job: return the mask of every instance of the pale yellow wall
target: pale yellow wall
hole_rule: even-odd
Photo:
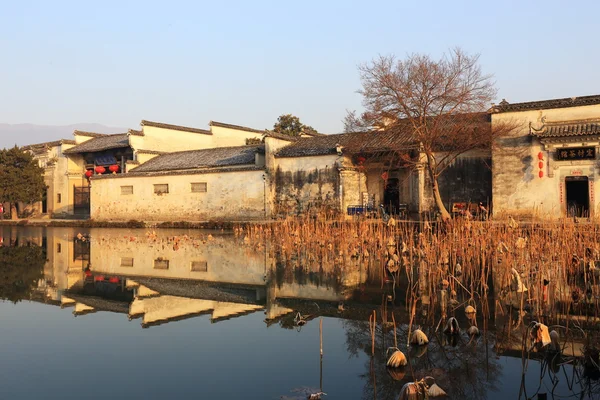
[[[168,152],[182,151],[196,149],[213,148],[213,136],[206,134],[175,130],[150,126],[143,126],[143,130],[144,136],[129,135],[130,143],[134,150],[148,150]]]
[[[274,156],[277,151],[286,146],[292,143],[292,141],[283,140],[276,138],[265,136],[264,139],[265,145],[266,165],[268,170],[274,170],[277,166],[277,160]]]
[[[208,239],[206,234],[201,239],[196,232],[194,238],[184,239],[174,248],[174,243],[167,240],[166,234],[156,238],[149,238],[143,234],[136,234],[133,241],[130,236],[116,235],[96,236],[91,243],[91,260],[94,272],[122,276],[139,276],[172,279],[185,279],[248,285],[264,285],[265,261],[264,254],[241,245],[233,240],[233,236],[224,236],[214,235],[213,239]],[[207,272],[202,272],[191,271],[191,261],[207,261]],[[169,260],[169,270],[154,269],[154,260],[160,257]],[[120,266],[123,257],[133,258],[133,266]]]
[[[85,142],[94,138],[94,136],[87,136],[79,134],[74,134],[74,139],[77,145]]]
[[[49,215],[66,215],[72,213],[73,195],[73,185],[79,186],[86,185],[85,179],[82,184],[82,179],[85,167],[83,157],[78,154],[66,155],[62,152],[74,146],[70,144],[63,144],[50,148],[47,153],[36,156],[40,166],[44,167],[44,181],[48,187],[47,196],[47,211]],[[41,212],[41,201],[34,206],[37,212]],[[61,194],[61,203],[58,202],[58,194]]]
[[[516,123],[520,127],[507,138],[499,139],[497,148],[493,151],[492,183],[493,191],[493,212],[495,216],[520,215],[554,218],[562,217],[565,212],[566,195],[564,185],[564,178],[575,173],[587,176],[592,183],[597,177],[597,160],[590,161],[556,162],[551,161],[547,149],[537,139],[530,136],[529,124],[538,127],[542,125],[541,117],[546,117],[545,123],[600,118],[600,105],[589,106],[492,114],[492,124],[504,123]],[[600,193],[598,185],[594,184],[593,192],[595,204],[589,206],[599,216],[598,197]],[[544,155],[544,178],[538,178],[538,154],[541,150]],[[567,147],[581,146],[584,142],[574,137],[572,143],[567,143]],[[599,142],[586,142],[586,146],[596,146],[598,152]],[[561,185],[563,192],[563,202],[560,201]]]
[[[265,171],[243,171],[182,175],[154,176],[132,176],[127,174],[116,177],[92,179],[91,204],[91,218],[95,220],[124,220],[163,221],[203,221],[213,219],[227,219],[232,220],[264,218],[264,182],[262,177]],[[206,182],[209,190],[205,193],[191,193],[191,182]],[[169,184],[169,193],[161,195],[154,194],[154,184]],[[133,186],[133,195],[121,195],[121,186]]]
[[[139,164],[143,164],[148,161],[156,157],[157,155],[158,154],[153,154],[141,152],[138,152],[136,155],[136,160]],[[140,165],[136,165],[134,166],[139,166]],[[135,167],[133,166],[132,166],[133,169]]]
[[[240,130],[229,128],[215,126],[211,126],[210,129],[213,135],[212,147],[228,147],[246,145],[246,139],[252,138],[255,139],[262,139],[263,133],[244,131],[246,130]]]

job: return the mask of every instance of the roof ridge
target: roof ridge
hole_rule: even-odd
[[[122,133],[108,133],[110,134],[105,133],[101,133],[86,131],[79,130],[75,129],[73,133],[75,135],[85,136],[92,137],[102,137],[118,135],[123,135],[128,133],[126,133],[120,132]]]
[[[142,120],[140,124],[142,126],[148,126],[166,129],[170,129],[195,133],[210,135],[212,135],[212,131],[203,129],[170,124],[166,123],[156,122],[146,120]]]
[[[265,129],[261,130],[244,126],[232,124],[225,123],[211,120],[209,123],[209,126],[214,126],[240,130],[258,133],[263,133],[267,130]]]
[[[23,149],[29,149],[37,147],[48,146],[57,146],[63,144],[71,144],[76,142],[74,140],[66,139],[60,139],[58,140],[50,141],[46,142],[36,143],[22,146]]]
[[[189,153],[203,151],[211,151],[223,149],[231,149],[252,148],[252,147],[257,148],[264,147],[264,146],[263,142],[259,144],[252,144],[236,146],[228,146],[216,147],[200,149],[194,149],[177,151],[169,152],[163,152],[163,155],[168,154],[176,154]]]
[[[525,111],[541,109],[563,108],[590,105],[600,104],[600,94],[592,95],[558,98],[514,103],[509,103],[504,99],[498,104],[493,104],[489,111],[496,113],[515,111]]]

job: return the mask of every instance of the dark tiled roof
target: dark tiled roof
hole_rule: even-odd
[[[598,135],[600,134],[600,123],[597,122],[593,123],[578,123],[564,124],[548,125],[539,131],[532,130],[532,135],[542,138],[564,137],[569,136],[575,136]]]
[[[139,130],[137,130],[129,129],[128,132],[129,134],[137,136],[144,136],[143,131]]]
[[[210,121],[209,125],[212,126],[227,128],[232,129],[245,131],[257,133],[265,133],[266,130],[260,130],[242,126],[223,123],[215,121]]]
[[[201,134],[212,135],[212,133],[208,130],[201,129],[182,126],[174,125],[163,123],[155,122],[144,120],[142,120],[141,123],[142,126],[148,126],[160,128],[167,129],[197,133]]]
[[[122,134],[104,135],[100,137],[96,137],[64,151],[65,154],[72,154],[93,152],[97,152],[111,149],[129,147],[129,141],[128,134]]]
[[[130,172],[122,174],[115,174],[93,175],[91,179],[114,179],[143,176],[149,176],[153,177],[164,176],[197,175],[216,173],[242,172],[247,171],[264,171],[266,167],[247,164],[248,165],[243,165],[224,167],[211,167],[196,169],[170,170],[162,171],[136,172],[137,168],[130,170]]]
[[[517,111],[523,111],[536,110],[571,107],[593,105],[600,104],[600,95],[590,95],[592,96],[587,96],[564,98],[539,101],[516,103],[512,104],[504,100],[500,103],[492,107],[490,111],[497,113]]]
[[[239,165],[255,164],[255,154],[261,146],[254,145],[252,146],[222,147],[218,148],[186,151],[176,152],[160,155],[150,160],[131,171],[131,173],[146,172],[155,172],[181,170],[188,170],[201,168],[220,167],[227,167]]]
[[[92,137],[102,137],[110,135],[110,134],[99,133],[91,132],[86,131],[74,130],[74,135]]]
[[[23,150],[29,150],[34,151],[59,146],[63,144],[75,144],[77,143],[73,140],[69,140],[63,139],[62,140],[40,143],[28,145],[22,147]]]
[[[293,143],[279,150],[276,157],[290,157],[313,156],[335,154],[337,145],[342,146],[345,150],[353,153],[366,152],[373,152],[395,150],[402,148],[406,149],[418,147],[410,135],[389,131],[382,132],[355,133],[351,133],[328,135],[323,135],[306,138],[300,138]]]

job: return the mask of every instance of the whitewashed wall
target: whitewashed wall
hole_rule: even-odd
[[[498,145],[493,151],[492,185],[493,213],[498,217],[509,215],[522,216],[535,216],[545,218],[558,218],[565,215],[566,206],[565,177],[574,175],[587,176],[590,182],[590,200],[594,200],[590,207],[591,212],[599,216],[598,186],[595,182],[598,173],[597,160],[583,161],[552,161],[549,153],[538,139],[531,137],[529,126],[530,122],[536,127],[541,125],[541,118],[545,117],[547,122],[571,121],[600,118],[600,105],[492,114],[492,124],[503,122],[517,123],[520,127],[510,137],[499,139]],[[573,137],[573,142],[567,145],[578,145],[595,146],[598,150],[599,142],[585,142],[585,138]],[[539,151],[544,154],[544,177],[539,179],[538,156]]]
[[[264,218],[264,210],[265,200],[263,174],[262,170],[158,176],[138,176],[125,174],[116,176],[93,178],[91,193],[91,219],[96,220],[109,220],[124,221],[131,220],[154,221],[205,221],[213,219],[235,220]],[[191,182],[207,182],[207,193],[191,193]],[[169,184],[169,193],[160,195],[154,193],[154,184]],[[121,195],[121,186],[133,186],[133,195]]]

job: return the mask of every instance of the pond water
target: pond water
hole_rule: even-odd
[[[547,398],[600,398],[599,381],[585,376],[586,371],[567,356],[551,360],[536,352],[524,361],[520,347],[522,332],[516,329],[509,336],[499,320],[489,322],[486,333],[472,341],[463,333],[456,342],[435,331],[435,326],[421,326],[431,340],[426,348],[407,348],[408,319],[401,290],[388,302],[388,287],[361,268],[286,265],[271,257],[266,250],[245,246],[242,240],[226,232],[167,230],[156,231],[138,230],[2,227],[0,254],[0,380],[0,399],[60,398],[65,399],[145,399],[162,398],[185,399],[211,398],[228,399],[306,399],[309,393],[326,392],[325,399],[397,399],[403,384],[430,374],[452,399],[525,399],[547,394]],[[394,344],[394,333],[391,323],[381,324],[382,311],[387,311],[386,321],[393,312],[397,325],[397,346],[409,356],[410,366],[400,371],[386,369],[386,349]],[[368,317],[375,309],[377,313],[374,356]],[[322,320],[322,358],[320,354],[320,324]],[[305,324],[297,324],[298,311]]]

